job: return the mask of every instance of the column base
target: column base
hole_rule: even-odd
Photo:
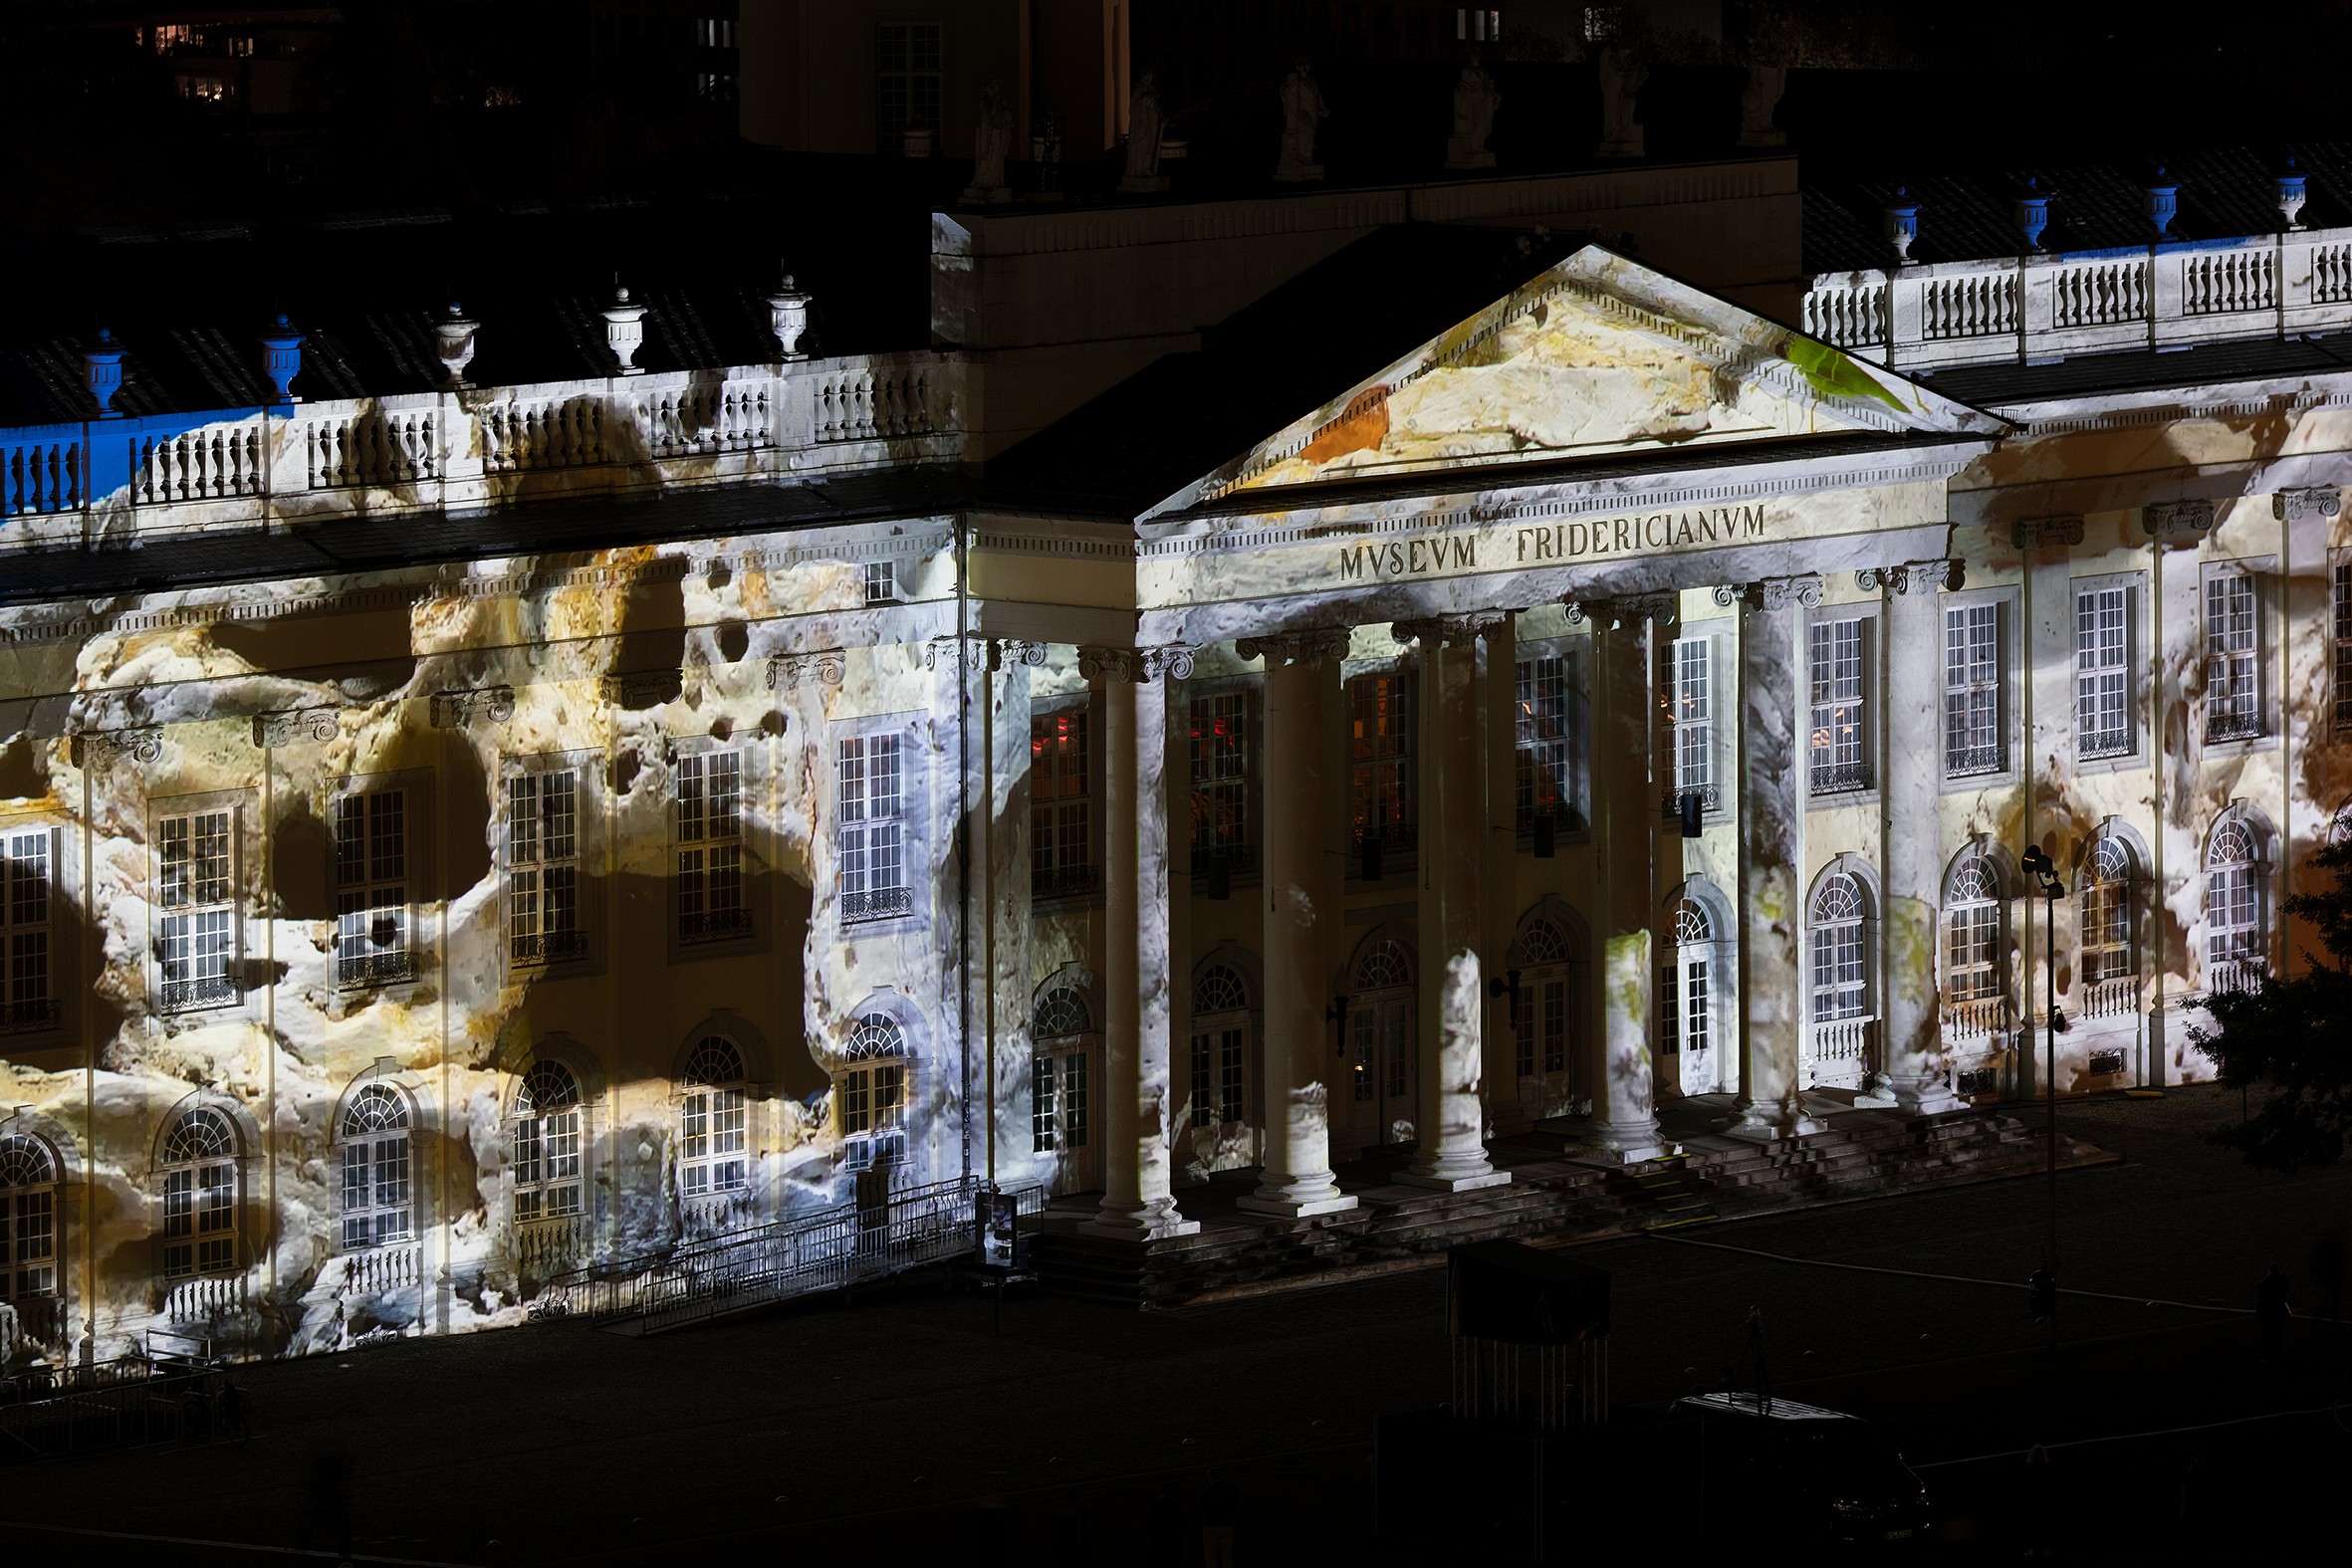
[[[1793,1099],[1780,1105],[1749,1104],[1738,1107],[1738,1116],[1720,1130],[1726,1136],[1767,1143],[1826,1131],[1825,1123],[1805,1113],[1799,1100]]]
[[[1075,1229],[1079,1233],[1119,1240],[1146,1242],[1193,1234],[1201,1230],[1199,1222],[1184,1220],[1171,1203],[1163,1207],[1111,1207],[1106,1204],[1090,1219],[1079,1222]]]
[[[1461,1192],[1510,1185],[1513,1173],[1488,1168],[1484,1171],[1455,1175],[1409,1171],[1396,1178],[1400,1184],[1442,1192]]]
[[[1893,1088],[1891,1103],[1909,1115],[1932,1115],[1966,1108],[1966,1102],[1959,1098],[1943,1080],[1936,1080],[1926,1084],[1898,1084]]]
[[[1637,1121],[1597,1123],[1590,1131],[1589,1138],[1595,1157],[1627,1164],[1655,1158],[1668,1151],[1660,1127],[1653,1117]]]
[[[1351,1211],[1358,1207],[1358,1197],[1343,1193],[1327,1177],[1319,1184],[1310,1181],[1266,1187],[1237,1200],[1237,1207],[1245,1211],[1291,1219],[1299,1219]]]

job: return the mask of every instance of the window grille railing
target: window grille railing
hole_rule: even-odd
[[[1948,747],[1946,757],[1946,773],[1954,778],[1999,773],[2003,765],[2002,748],[1997,745]]]
[[[1089,865],[1065,865],[1050,867],[1033,867],[1032,882],[1032,897],[1039,900],[1083,897],[1098,893],[1102,887],[1101,868]]]
[[[2206,728],[2206,739],[2210,742],[2224,742],[2258,739],[2263,735],[2264,729],[2258,709],[2227,701],[2209,710]]]
[[[1190,852],[1193,875],[1205,877],[1221,858],[1228,875],[1256,874],[1259,864],[1259,852],[1256,843],[1240,842],[1215,845],[1195,845]]]
[[[587,933],[575,930],[516,935],[512,939],[512,963],[517,966],[542,966],[584,958],[587,951]]]
[[[412,951],[400,950],[339,957],[336,962],[337,984],[346,987],[367,987],[394,984],[413,980],[417,973],[417,961]]]
[[[1818,795],[1866,791],[1874,786],[1874,770],[1868,761],[1814,766],[1811,771],[1811,793]]]
[[[734,908],[679,915],[679,941],[686,943],[716,942],[749,935],[753,929],[753,917],[750,909]]]
[[[235,981],[224,975],[183,980],[163,982],[161,986],[161,1007],[164,1011],[186,1010],[210,1006],[230,1004],[240,999],[241,990]]]
[[[910,914],[914,908],[912,890],[903,886],[854,892],[844,892],[839,895],[839,918],[845,923],[871,921]]]
[[[1391,853],[1412,852],[1417,846],[1417,824],[1409,821],[1390,821],[1370,830],[1357,826],[1351,836],[1351,844],[1358,849],[1369,839],[1378,843],[1384,851]]]
[[[1989,1066],[1959,1071],[1955,1076],[1955,1092],[1964,1097],[1973,1098],[1998,1096],[2000,1088],[1999,1068]]]
[[[1682,797],[1687,794],[1695,794],[1700,797],[1703,811],[1713,811],[1719,808],[1721,801],[1719,785],[1709,784],[1681,788],[1671,788],[1661,795],[1661,816],[1667,820],[1680,816]]]
[[[58,1003],[52,1000],[34,1000],[0,1004],[0,1029],[15,1031],[38,1029],[54,1025],[60,1014]]]
[[[2128,1055],[2121,1047],[2091,1052],[2088,1061],[2088,1073],[2092,1076],[2113,1076],[2123,1074],[2128,1068]]]

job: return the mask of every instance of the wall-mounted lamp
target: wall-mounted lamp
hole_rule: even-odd
[[[1325,1008],[1325,1019],[1336,1022],[1334,1056],[1345,1057],[1346,1021],[1349,1009],[1349,997],[1341,993]]]
[[[1554,858],[1556,837],[1556,818],[1551,812],[1546,811],[1534,816],[1532,823],[1532,853],[1535,858],[1545,859]]]
[[[1511,968],[1506,971],[1506,978],[1487,982],[1489,995],[1496,998],[1509,997],[1516,1003],[1521,989],[1521,971],[1517,968]]]

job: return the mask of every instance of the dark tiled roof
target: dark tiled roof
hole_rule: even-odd
[[[1803,190],[1804,267],[1810,273],[1882,268],[1892,259],[1882,235],[1882,212],[1901,183],[1921,206],[1920,235],[1910,254],[1920,263],[2015,256],[2022,242],[2012,220],[2012,200],[2030,177],[2050,199],[2049,223],[2040,241],[2047,250],[2082,251],[2143,245],[2150,239],[2143,187],[2153,179],[2153,166],[2090,162],[2042,167],[1990,169],[1960,174],[1930,173],[1904,180],[1806,181]],[[2168,177],[2179,185],[2180,210],[2169,232],[2182,239],[2216,239],[2276,232],[2282,222],[2273,197],[2274,160],[2242,146],[2193,152],[2168,161]],[[2313,228],[2352,225],[2352,143],[2300,143],[2291,150],[2308,179],[2308,197],[2300,221]]]
[[[1131,518],[1495,301],[1573,251],[1582,239],[1554,235],[1538,241],[1505,230],[1410,224],[1376,230],[1202,335],[1200,350],[1169,354],[989,463],[981,490],[985,505]]]
[[[0,574],[0,604],[28,604],[207,585],[365,572],[520,556],[558,566],[571,555],[669,541],[817,527],[863,520],[936,515],[967,503],[969,484],[948,471],[912,469],[842,478],[825,484],[702,489],[652,497],[536,504],[465,516],[354,517],[268,534],[229,532],[158,539],[136,549],[65,549],[8,555]]]
[[[2325,337],[2287,340],[2268,338],[2229,340],[2163,352],[2149,350],[2082,356],[2040,365],[1978,365],[1919,374],[1919,379],[1939,393],[1980,406],[1990,407],[2080,395],[2212,385],[2352,370],[2352,335],[2334,335]]]

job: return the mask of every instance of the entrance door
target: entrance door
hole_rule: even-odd
[[[1098,1047],[1082,1038],[1040,1041],[1033,1059],[1033,1149],[1042,1179],[1056,1198],[1100,1190],[1099,1141],[1093,1128],[1099,1062]]]
[[[1674,915],[1674,957],[1661,976],[1668,989],[1662,1015],[1662,1049],[1679,1055],[1679,1087],[1685,1095],[1716,1093],[1720,1079],[1716,1033],[1716,998],[1712,924],[1704,907],[1688,897],[1679,902]]]
[[[1349,1018],[1355,1135],[1357,1147],[1410,1142],[1416,1134],[1416,1107],[1411,991],[1361,995],[1352,1000]]]

